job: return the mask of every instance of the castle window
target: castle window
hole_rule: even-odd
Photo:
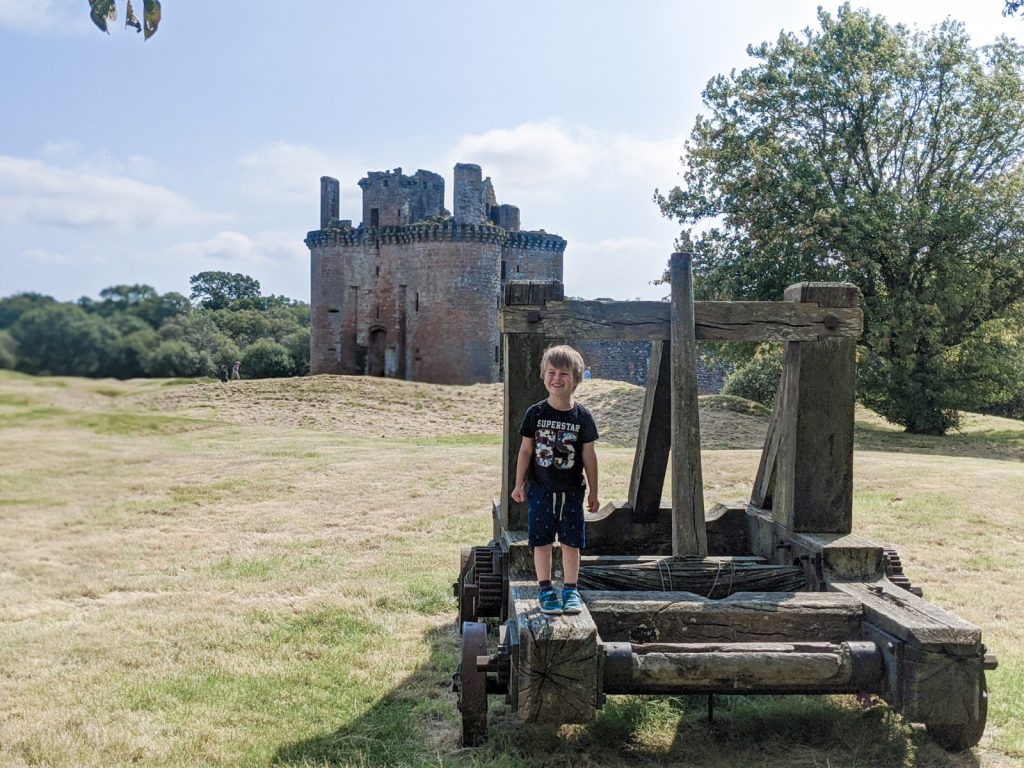
[[[496,365],[500,360],[500,345],[495,345],[494,349],[495,361]]]
[[[380,307],[379,303],[376,307],[376,318],[379,319],[380,317]]]
[[[507,263],[503,260],[501,263],[501,278],[503,281],[506,277],[506,269]]]
[[[339,310],[337,309],[329,309],[328,312],[332,314],[340,313],[339,312]]]
[[[520,271],[520,265],[517,264],[516,267],[516,272],[519,273]]]
[[[376,268],[376,275],[379,276],[380,274],[380,268],[378,265]]]
[[[417,292],[416,291],[414,301],[414,305],[415,311],[419,311],[420,306],[420,302],[419,293]]]
[[[370,208],[370,227],[379,227],[379,209],[375,208]]]

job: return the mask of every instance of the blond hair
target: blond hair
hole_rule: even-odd
[[[546,369],[550,366],[558,369],[571,371],[575,386],[579,385],[583,379],[584,363],[582,356],[577,350],[568,345],[557,345],[546,348],[540,363],[540,374],[542,379]]]

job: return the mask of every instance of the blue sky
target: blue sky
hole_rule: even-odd
[[[188,276],[207,269],[241,272],[259,279],[264,291],[309,301],[309,265],[303,236],[319,222],[319,176],[328,174],[341,180],[341,218],[361,219],[358,180],[371,170],[432,170],[444,176],[450,209],[453,164],[477,162],[494,184],[499,202],[519,205],[524,226],[565,236],[565,281],[568,294],[585,297],[660,298],[665,290],[650,283],[660,274],[678,230],[651,202],[653,190],[677,185],[684,142],[701,107],[700,93],[710,77],[749,65],[745,46],[814,24],[818,0],[741,0],[710,2],[531,0],[501,4],[465,2],[291,0],[285,4],[164,0],[160,31],[149,41],[123,27],[124,1],[109,37],[88,21],[88,0],[0,0],[0,64],[5,88],[0,113],[0,296],[32,290],[70,301],[116,284],[143,283],[188,295]],[[976,46],[1024,30],[1024,20],[1001,17],[1002,0],[878,0],[859,4],[899,22],[926,28],[950,15],[965,22]]]

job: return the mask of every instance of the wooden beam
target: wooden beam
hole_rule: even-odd
[[[554,342],[533,334],[503,334],[504,405],[503,412],[503,466],[500,502],[500,524],[505,530],[527,529],[527,504],[512,501],[511,494],[514,489],[517,458],[521,441],[519,430],[524,415],[529,406],[545,398],[547,394],[540,376],[539,365],[544,349]],[[550,298],[556,300],[563,297],[562,283],[556,281],[511,281],[505,285],[505,303],[525,302],[533,306],[542,305]]]
[[[649,522],[657,520],[667,472],[671,442],[671,379],[670,343],[656,339],[652,344],[651,355],[646,389],[629,489],[629,502],[633,509],[635,520],[639,522]]]
[[[625,592],[585,590],[584,598],[602,641],[626,641],[636,643],[746,642],[777,642],[803,640],[838,642],[856,638],[864,615],[863,607],[858,599],[836,593],[812,592],[781,593],[775,592],[739,592],[717,601],[686,592]]]
[[[785,357],[787,388],[784,401],[787,434],[780,443],[779,466],[787,481],[776,489],[773,510],[779,522],[795,532],[849,533],[852,529],[854,404],[856,369],[855,342],[852,338],[832,338],[814,342],[787,343]],[[812,303],[824,307],[855,308],[859,299],[854,285],[829,283],[802,283],[786,288],[785,297],[788,302]]]
[[[675,253],[670,260],[671,290],[671,410],[673,554],[704,557],[707,553],[707,536],[705,528],[696,367],[697,350],[694,329],[692,258],[690,254]]]
[[[515,581],[510,586],[512,600],[509,607],[516,617],[518,640],[514,698],[519,719],[525,722],[543,722],[548,724],[585,723],[594,718],[600,694],[598,637],[596,628],[585,606],[580,614],[571,616],[549,616],[540,612],[537,602],[537,584],[532,581]]]
[[[694,302],[695,336],[698,340],[753,341],[816,341],[828,338],[858,338],[862,332],[864,318],[858,307],[829,307],[806,304],[774,302],[727,301],[725,302]],[[671,338],[670,309],[667,302],[550,301],[544,307],[505,306],[499,314],[499,329],[506,333],[536,334],[556,338],[633,340],[667,339]]]

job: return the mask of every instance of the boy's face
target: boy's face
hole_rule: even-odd
[[[545,387],[549,394],[553,396],[560,397],[571,396],[576,386],[572,370],[559,368],[549,364],[545,369],[543,379]]]

